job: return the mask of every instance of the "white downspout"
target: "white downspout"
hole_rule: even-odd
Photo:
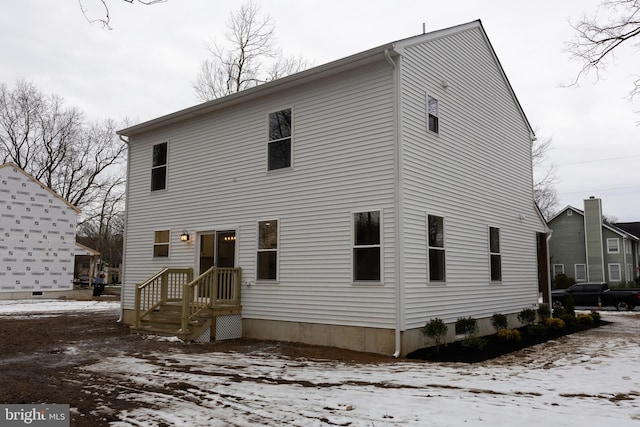
[[[126,230],[127,226],[128,206],[129,196],[128,192],[129,188],[130,154],[130,149],[129,140],[120,135],[119,139],[127,145],[127,167],[126,176],[125,199],[124,225],[123,236],[123,254],[120,272],[121,293],[120,296],[120,316],[116,323],[122,323],[124,320],[124,293],[125,287],[124,262],[125,258],[127,234]]]
[[[402,308],[404,264],[402,253],[404,242],[402,225],[403,223],[403,203],[401,157],[402,153],[400,147],[401,140],[399,107],[400,107],[399,75],[398,77],[399,69],[391,56],[388,47],[384,52],[386,58],[393,68],[393,91],[394,95],[393,100],[395,133],[394,137],[395,177],[395,229],[396,233],[395,252],[395,274],[396,278],[395,297],[395,351],[392,357],[399,358],[401,351]]]
[[[553,230],[547,227],[549,231],[547,234],[546,243],[546,265],[548,278],[547,283],[549,299],[549,306],[550,310],[553,310],[551,293],[552,291],[551,287],[552,277],[552,271],[550,263],[550,253],[549,249],[550,245],[549,243],[552,236]]]

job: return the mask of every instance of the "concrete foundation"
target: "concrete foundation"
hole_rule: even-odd
[[[84,300],[91,300],[93,297],[93,289],[72,289],[74,290],[54,291],[46,291],[34,292],[28,291],[6,292],[0,292],[0,300],[17,300],[40,299],[61,299]]]

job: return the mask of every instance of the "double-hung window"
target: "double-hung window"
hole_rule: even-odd
[[[276,170],[291,167],[292,147],[292,109],[287,109],[269,114],[269,127],[268,150],[268,170]]]
[[[618,263],[617,263],[608,264],[609,281],[614,282],[620,282],[621,280],[621,265]]]
[[[553,264],[553,267],[554,277],[561,274],[564,274],[564,264]]]
[[[576,282],[583,282],[587,281],[586,268],[586,264],[575,264],[575,278]]]
[[[380,211],[371,211],[365,212],[353,213],[353,220],[354,231],[353,242],[353,269],[354,281],[380,281],[381,275],[381,264],[380,260],[381,256],[380,217]]]
[[[151,191],[163,190],[166,189],[167,173],[167,144],[165,141],[164,143],[153,145],[151,178]]]
[[[169,256],[170,230],[160,230],[154,232],[153,258],[164,258]]]
[[[502,279],[501,259],[500,242],[500,232],[499,228],[489,227],[489,241],[490,263],[490,281],[501,281]]]
[[[277,281],[278,251],[278,220],[258,221],[258,239],[257,262],[257,280],[272,281]]]
[[[608,238],[606,239],[607,245],[607,253],[616,254],[620,252],[619,245],[619,239],[617,238]]]
[[[432,215],[428,215],[427,223],[428,231],[428,254],[429,276],[429,281],[434,282],[442,282],[446,281],[445,268],[444,228],[444,218]]]

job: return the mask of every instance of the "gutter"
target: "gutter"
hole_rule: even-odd
[[[122,323],[124,320],[124,300],[125,282],[124,265],[126,246],[127,234],[126,230],[128,221],[127,219],[128,213],[128,208],[129,196],[128,192],[129,188],[130,158],[130,148],[129,139],[119,135],[120,140],[127,145],[127,164],[126,179],[125,202],[124,222],[123,239],[123,253],[120,276],[121,289],[120,300],[120,316],[116,323]]]
[[[392,357],[397,358],[401,355],[402,306],[402,299],[403,293],[401,288],[404,270],[403,258],[401,254],[404,242],[402,230],[402,207],[403,203],[401,161],[401,154],[400,145],[401,139],[399,105],[400,107],[399,75],[399,68],[391,56],[389,47],[384,50],[385,59],[389,62],[393,69],[393,85],[394,91],[393,101],[395,133],[394,140],[395,181],[395,228],[396,232],[395,265],[396,284],[395,291],[395,351]]]

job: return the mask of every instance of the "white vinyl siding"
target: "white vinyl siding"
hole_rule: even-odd
[[[150,228],[197,231],[237,229],[237,265],[242,268],[242,318],[322,323],[389,328],[395,325],[395,292],[394,243],[395,229],[392,71],[387,61],[382,58],[359,71],[318,79],[311,83],[202,116],[193,118],[130,138],[128,197],[124,305],[128,309],[133,308],[133,286],[164,267],[187,267],[196,265],[193,245],[181,244],[172,246],[170,259],[148,261]],[[381,257],[382,286],[353,286],[351,212],[373,206],[385,212],[380,227],[383,241]],[[266,173],[266,116],[283,108],[292,108],[295,133],[295,167],[284,173]],[[278,285],[256,282],[258,229],[256,221],[279,218]],[[171,183],[161,197],[149,197],[148,170],[150,148],[160,140],[170,140]]]
[[[530,132],[480,28],[471,28],[430,42],[404,47],[400,62],[402,87],[401,98],[401,150],[404,208],[404,240],[402,248],[405,328],[421,328],[428,319],[436,316],[453,323],[461,313],[478,318],[492,315],[496,312],[514,312],[536,303],[538,298],[538,275],[536,261],[536,232],[544,232],[545,228],[533,205]],[[446,286],[424,286],[428,258],[424,222],[424,212],[436,212],[446,218]],[[490,264],[488,260],[487,224],[493,224],[500,229],[502,284],[496,287],[490,283]],[[439,102],[439,135],[430,132],[425,125],[427,111],[425,93]]]

